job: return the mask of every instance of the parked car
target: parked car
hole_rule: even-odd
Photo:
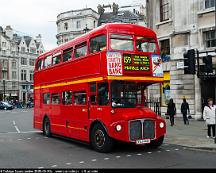
[[[14,106],[10,104],[7,102],[0,102],[0,109],[3,110],[10,110],[14,109]]]

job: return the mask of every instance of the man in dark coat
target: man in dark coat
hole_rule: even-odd
[[[189,105],[186,100],[184,97],[183,102],[181,105],[181,112],[183,115],[184,124],[187,125],[189,125],[189,121],[187,117],[187,113],[189,113],[190,112]]]
[[[174,101],[173,103],[173,99],[170,99],[169,103],[168,104],[167,113],[170,117],[170,122],[172,127],[174,124],[174,117],[176,114],[176,107]]]

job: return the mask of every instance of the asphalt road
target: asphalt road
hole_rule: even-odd
[[[46,168],[50,169],[51,168],[216,168],[216,152],[197,151],[175,145],[170,145],[165,142],[160,148],[154,150],[147,148],[121,144],[115,147],[112,153],[105,154],[96,152],[89,147],[89,145],[57,137],[48,138],[43,136],[41,132],[33,129],[32,124],[33,113],[32,110],[15,110],[11,111],[0,111],[0,168],[40,168],[38,169]]]

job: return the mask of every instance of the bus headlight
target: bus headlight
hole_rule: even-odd
[[[161,129],[164,128],[165,125],[164,122],[160,122],[159,126],[160,126]]]
[[[122,130],[122,126],[120,125],[116,125],[116,131],[118,131],[118,132]]]

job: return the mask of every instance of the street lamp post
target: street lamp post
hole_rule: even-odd
[[[5,102],[5,80],[3,80],[3,99]]]
[[[215,7],[215,37],[216,35],[216,0],[215,1],[215,5],[214,3]],[[216,132],[216,109],[215,111],[215,134]],[[216,145],[216,137],[215,135],[214,142]]]

